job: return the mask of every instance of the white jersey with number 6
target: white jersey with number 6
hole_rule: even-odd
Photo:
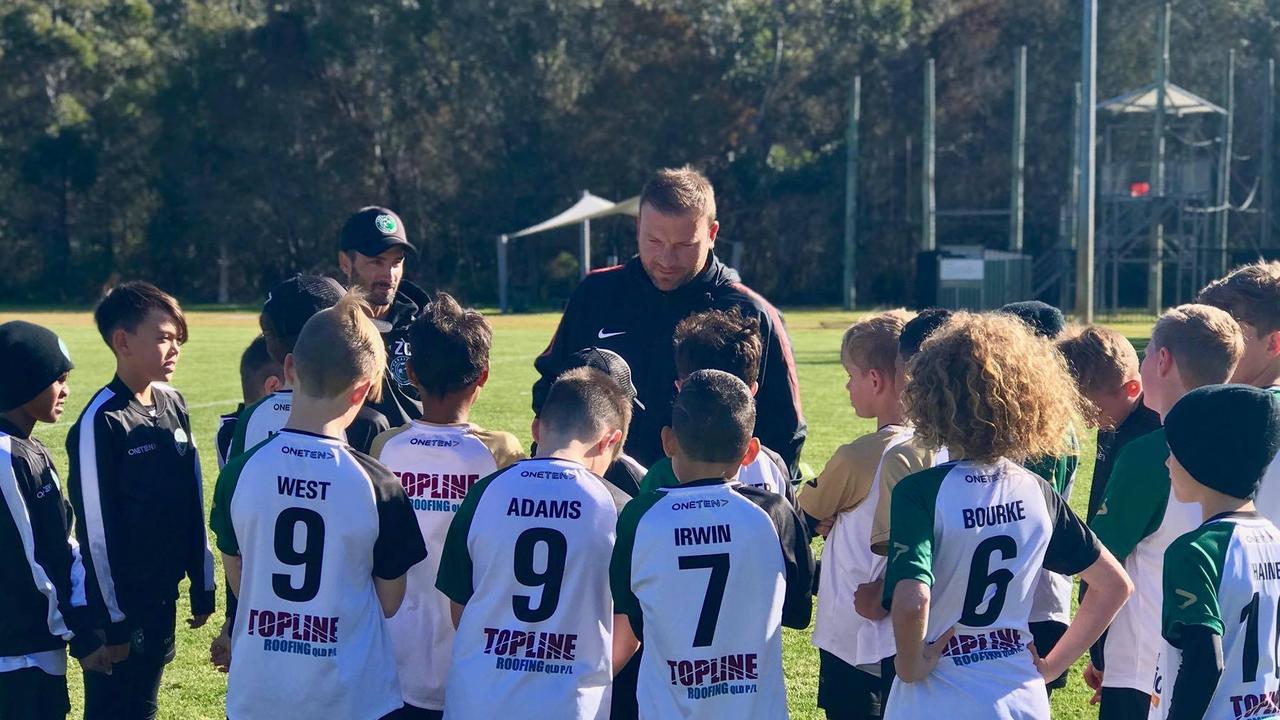
[[[524,460],[478,482],[468,493],[448,530],[436,587],[453,601],[465,606],[455,638],[446,693],[445,717],[452,719],[582,718],[603,720],[609,716],[612,660],[613,603],[609,593],[608,566],[614,543],[619,508],[626,497],[616,497],[603,480],[577,463],[555,458]]]
[[[953,626],[956,631],[931,675],[916,683],[894,682],[886,720],[913,719],[945,712],[948,720],[1048,720],[1049,708],[1045,687],[1027,648],[1030,642],[1029,621],[1036,584],[1042,568],[1071,576],[1093,565],[1101,551],[1096,538],[1045,480],[1006,459],[987,464],[961,460],[908,476],[894,488],[891,509],[890,551],[885,584],[886,607],[898,582],[912,579],[931,587],[926,640],[933,642]]]

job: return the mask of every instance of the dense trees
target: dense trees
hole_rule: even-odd
[[[743,273],[779,302],[837,302],[844,185],[844,126],[850,79],[861,72],[864,91],[861,297],[879,303],[905,300],[917,230],[921,66],[928,55],[938,58],[939,202],[950,207],[996,207],[1006,204],[1013,48],[1030,46],[1027,242],[1033,251],[1055,243],[1067,179],[1072,84],[1077,76],[1079,3],[1069,0],[361,0],[7,0],[0,9],[0,241],[10,259],[0,285],[3,300],[88,301],[113,277],[153,277],[188,300],[257,299],[265,285],[296,269],[331,270],[338,225],[362,204],[387,204],[399,210],[424,253],[411,271],[424,285],[447,287],[478,303],[493,299],[493,235],[528,224],[571,202],[583,187],[616,199],[633,194],[654,166],[690,162],[705,169],[717,185],[724,237],[745,243]],[[1280,15],[1264,0],[1180,0],[1175,6],[1174,79],[1216,100],[1226,48],[1240,50],[1240,94],[1248,105],[1261,63],[1273,51]],[[1151,81],[1156,2],[1103,3],[1101,97]],[[513,256],[520,292],[535,300],[559,298],[573,236],[568,232],[522,243]],[[634,242],[624,220],[598,222],[596,257],[631,254]],[[1004,243],[1004,225],[940,225],[942,239]],[[1237,123],[1238,151],[1256,159],[1259,131],[1256,119]]]

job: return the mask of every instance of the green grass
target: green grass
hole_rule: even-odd
[[[838,358],[841,333],[856,316],[851,313],[808,309],[789,312],[787,317],[795,352],[810,435],[802,459],[816,472],[839,445],[874,429],[871,422],[854,417],[843,388],[845,377]],[[192,338],[183,350],[174,384],[186,395],[197,440],[201,447],[208,499],[217,472],[212,443],[219,414],[233,409],[239,400],[238,355],[257,332],[256,316],[250,312],[192,312],[189,317]],[[529,442],[531,385],[535,376],[531,360],[543,349],[555,327],[558,315],[491,316],[495,334],[490,380],[472,417],[480,425],[508,430]],[[29,311],[0,313],[0,322],[20,317],[50,327],[64,338],[78,367],[72,374],[72,394],[63,420],[54,426],[38,426],[36,434],[53,451],[58,467],[66,471],[66,457],[63,444],[68,429],[95,390],[109,381],[114,369],[112,357],[98,337],[88,312]],[[179,622],[177,659],[166,671],[161,692],[160,717],[177,719],[222,718],[226,679],[207,663],[208,647],[217,623],[192,632]],[[817,655],[807,633],[787,630],[785,637],[785,664],[792,718],[819,720],[823,715],[816,709]],[[1069,688],[1054,695],[1053,715],[1062,720],[1094,716],[1077,667],[1072,673]],[[1083,515],[1094,458],[1093,437],[1089,435],[1071,505]],[[1114,325],[1143,345],[1150,322],[1137,318],[1125,318]],[[73,717],[80,716],[82,691],[78,668],[73,664],[69,677],[72,689]]]

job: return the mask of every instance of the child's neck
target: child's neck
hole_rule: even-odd
[[[153,394],[152,389],[153,380],[144,373],[137,372],[123,363],[117,362],[117,375],[121,380],[133,393],[135,398],[142,404],[146,406],[152,405]]]
[[[894,404],[894,406],[883,411],[877,414],[876,419],[878,428],[882,428],[893,425],[904,425],[906,421],[904,408],[900,402]]]
[[[443,396],[433,396],[419,389],[419,396],[422,402],[423,412],[421,419],[426,422],[436,424],[459,424],[468,422],[470,411],[475,401],[474,393],[469,389],[457,393],[453,393]]]
[[[716,478],[731,480],[736,478],[741,468],[738,464],[715,463],[694,461],[684,457],[672,457],[671,460],[673,473],[681,485],[705,479]]]
[[[286,428],[325,436],[340,440],[345,440],[345,431],[359,407],[347,404],[343,399],[322,399],[312,398],[296,392],[291,405],[291,411],[285,426]]]
[[[1202,509],[1202,521],[1206,521],[1213,517],[1226,513],[1255,510],[1255,506],[1252,500],[1238,498],[1205,488],[1199,502]]]
[[[0,413],[0,417],[7,421],[19,430],[24,438],[30,436],[36,423],[36,418],[22,408],[18,407]]]

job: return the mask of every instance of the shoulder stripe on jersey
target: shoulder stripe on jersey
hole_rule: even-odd
[[[57,592],[46,571],[35,558],[34,535],[29,513],[20,491],[12,466],[11,447],[12,437],[0,433],[0,491],[19,534],[25,558],[29,566],[35,587],[47,600],[46,622],[50,633],[68,641],[72,636],[58,607]]]
[[[197,531],[200,535],[203,556],[202,561],[202,589],[208,592],[216,590],[214,561],[213,554],[206,530],[203,522],[200,522]],[[193,441],[191,447],[194,469],[194,473],[198,502],[199,517],[203,518],[205,514],[205,505],[203,489],[203,479],[198,450],[197,450]]]
[[[81,481],[81,492],[85,515],[85,530],[89,540],[89,548],[100,591],[111,622],[122,622],[125,618],[117,598],[108,555],[99,484],[96,437],[96,419],[102,409],[116,394],[108,387],[104,387],[94,398],[85,412],[81,423],[78,449]]]
[[[371,445],[369,455],[375,459],[380,458],[382,452],[386,445],[399,435],[409,430],[412,426],[414,422],[410,421],[400,426],[388,429],[376,436]]]

